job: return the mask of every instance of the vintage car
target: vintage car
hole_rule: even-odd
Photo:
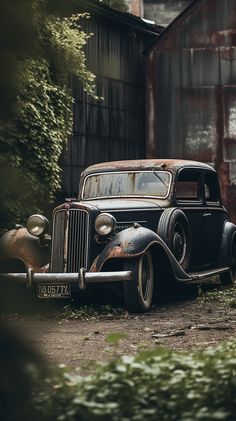
[[[229,221],[229,216],[221,201],[217,172],[209,165],[193,161],[177,160],[132,160],[103,163],[91,166],[84,171],[81,176],[78,199],[69,199],[53,211],[52,238],[47,234],[49,227],[48,220],[42,215],[36,214],[29,217],[25,227],[20,225],[0,238],[1,271],[4,279],[16,279],[34,290],[39,298],[66,298],[84,288],[89,284],[114,283],[123,290],[125,306],[131,312],[144,312],[149,310],[161,291],[169,290],[178,284],[200,284],[217,275],[224,285],[233,283],[236,267],[236,226]]]

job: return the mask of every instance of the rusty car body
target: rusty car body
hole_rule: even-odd
[[[1,260],[0,264],[2,275],[5,279],[16,279],[34,290],[39,298],[65,298],[91,284],[111,283],[123,289],[125,304],[129,312],[144,312],[149,310],[161,290],[169,290],[176,285],[200,284],[208,281],[209,277],[218,275],[223,284],[230,284],[234,281],[236,266],[236,226],[230,222],[228,213],[222,204],[216,171],[209,165],[194,161],[176,160],[152,160],[117,161],[93,165],[86,169],[81,176],[78,199],[68,199],[54,210],[51,239],[47,233],[49,221],[42,215],[32,215],[28,220],[25,227],[20,226],[2,236],[0,240]]]

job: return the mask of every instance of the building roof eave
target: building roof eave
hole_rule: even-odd
[[[105,4],[95,0],[72,0],[74,4],[82,7],[86,11],[92,14],[95,14],[112,20],[120,24],[131,27],[134,29],[153,36],[158,36],[164,29],[164,27],[150,24],[144,21],[140,18],[127,12],[123,12],[119,10],[113,8]]]

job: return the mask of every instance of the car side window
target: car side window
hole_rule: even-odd
[[[215,203],[219,203],[220,201],[220,194],[217,176],[215,173],[206,172],[205,174],[204,181],[204,186],[205,198],[206,202]]]
[[[179,175],[176,183],[175,192],[175,199],[179,202],[194,202],[198,201],[198,203],[201,199],[201,177],[199,173],[199,172],[187,170],[182,170]]]

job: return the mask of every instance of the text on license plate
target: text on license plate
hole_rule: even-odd
[[[40,298],[70,298],[71,296],[71,288],[70,284],[38,284],[37,287],[37,296]]]

